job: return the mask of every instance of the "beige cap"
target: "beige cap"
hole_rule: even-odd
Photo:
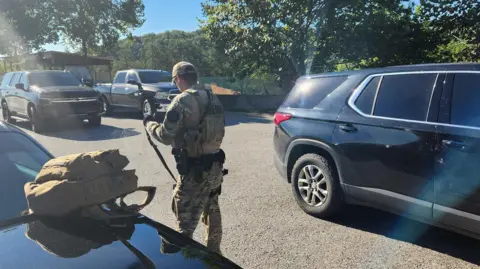
[[[190,74],[197,74],[197,71],[194,65],[190,63],[185,61],[181,61],[174,65],[172,72],[172,83],[175,78],[175,77],[179,75]]]

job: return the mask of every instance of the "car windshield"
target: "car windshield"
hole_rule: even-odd
[[[138,73],[140,77],[141,82],[144,83],[153,83],[166,82],[170,82],[172,81],[172,77],[170,73],[169,72],[161,71],[140,71]]]
[[[45,163],[50,159],[49,155],[29,139],[21,134],[10,132],[0,133],[0,166],[2,186],[0,189],[0,203],[2,206],[2,210],[0,210],[0,221],[12,218],[19,216],[20,212],[28,208],[27,202],[25,198],[24,189],[25,183],[33,181]]]
[[[46,72],[44,73],[31,73],[29,76],[29,81],[31,85],[35,85],[39,87],[60,86],[78,86],[82,83],[74,76],[70,73],[64,72]]]

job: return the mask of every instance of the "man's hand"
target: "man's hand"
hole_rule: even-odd
[[[154,121],[154,119],[152,115],[144,115],[143,124],[145,127],[147,123],[147,122],[152,121]]]

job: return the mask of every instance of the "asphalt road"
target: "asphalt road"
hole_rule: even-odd
[[[273,152],[272,137],[274,128],[270,117],[248,116],[244,114],[229,113],[227,117],[228,126],[223,147],[227,155],[227,164],[230,174],[226,177],[220,201],[224,226],[224,232],[222,246],[223,254],[244,268],[470,268],[477,268],[480,264],[480,242],[466,237],[376,210],[359,207],[348,207],[342,215],[331,221],[327,221],[308,216],[299,209],[292,197],[290,187],[279,178],[272,161]],[[40,135],[27,131],[55,155],[75,153],[93,150],[119,148],[131,161],[129,167],[137,170],[141,185],[153,185],[158,187],[156,199],[143,213],[174,228],[174,216],[170,209],[172,182],[148,143],[140,120],[128,115],[119,115],[113,118],[103,118],[103,127],[93,128],[62,125],[52,132]],[[173,170],[173,161],[166,146],[160,146]],[[196,240],[203,242],[203,228],[200,224],[195,235]],[[24,123],[18,125],[28,128]]]

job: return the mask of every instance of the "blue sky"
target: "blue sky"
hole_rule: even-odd
[[[197,18],[202,18],[201,4],[202,0],[188,0],[184,1],[174,0],[143,0],[145,7],[145,21],[143,26],[133,31],[134,35],[142,35],[148,33],[157,33],[169,30],[177,30],[192,31],[199,28]],[[66,49],[60,44],[54,45],[45,45],[45,49],[50,50],[63,51]]]

